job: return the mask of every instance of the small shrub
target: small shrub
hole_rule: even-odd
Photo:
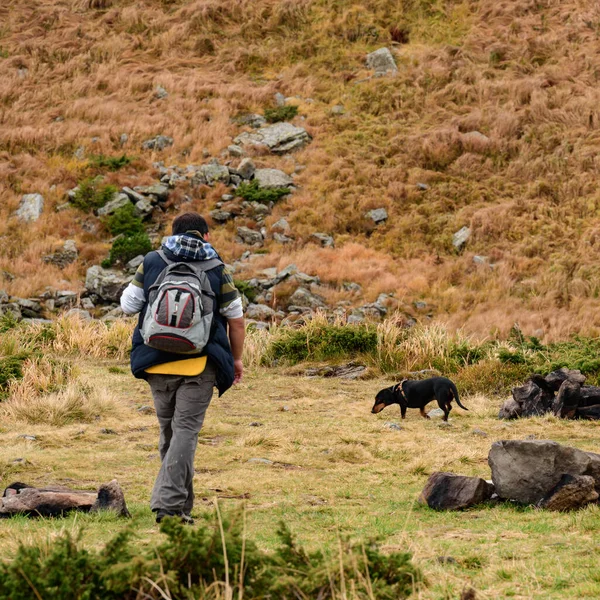
[[[258,181],[254,180],[250,182],[244,182],[239,185],[236,191],[237,195],[247,201],[251,202],[255,201],[267,204],[271,202],[276,202],[282,197],[290,193],[290,189],[286,188],[264,189],[259,187]]]
[[[135,209],[134,205],[130,203],[114,212],[106,221],[107,227],[112,235],[118,235],[123,234],[126,236],[130,236],[135,234],[144,233],[144,228],[143,223],[141,218],[135,214]]]
[[[148,235],[145,233],[137,233],[130,236],[126,236],[118,237],[114,242],[111,248],[109,258],[109,267],[117,263],[124,264],[139,255],[144,255],[152,250],[152,244]]]
[[[0,358],[0,399],[6,398],[10,382],[23,377],[23,363],[29,358],[30,354],[28,353],[19,353],[8,357]]]
[[[106,156],[101,154],[99,155],[92,155],[89,159],[90,166],[100,169],[106,169],[110,171],[116,171],[130,164],[134,159],[124,154],[119,157]]]
[[[238,291],[246,297],[251,304],[255,299],[257,295],[257,290],[253,287],[246,281],[240,280],[234,280],[234,284]]]
[[[270,123],[292,120],[298,113],[298,107],[293,105],[279,107],[266,109],[265,108],[264,115],[265,119]]]
[[[5,333],[10,330],[13,329],[19,325],[19,321],[13,312],[8,311],[0,316],[0,333]]]
[[[115,186],[101,184],[99,178],[90,178],[80,182],[74,197],[71,201],[73,205],[82,210],[88,212],[103,206],[114,197],[118,190]]]
[[[307,360],[319,361],[342,356],[375,353],[377,348],[377,333],[374,328],[366,325],[350,326],[344,326],[326,325],[328,326],[309,327],[300,330],[284,331],[280,338],[274,341],[271,349],[274,358],[288,360],[291,364]]]

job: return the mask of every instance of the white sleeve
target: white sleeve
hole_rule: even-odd
[[[224,308],[220,308],[219,313],[224,317],[228,319],[234,319],[243,317],[243,311],[242,300],[240,296],[230,303]]]
[[[143,288],[137,286],[132,283],[130,283],[124,291],[120,299],[120,304],[121,308],[125,314],[132,315],[139,313],[142,309],[146,301],[146,300]]]

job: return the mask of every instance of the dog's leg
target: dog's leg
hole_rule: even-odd
[[[425,412],[424,406],[420,408],[420,413],[422,417],[426,419],[430,419],[430,418]]]
[[[444,409],[444,414],[445,412],[444,418],[443,420],[447,422],[449,417],[450,412],[452,409],[450,402],[448,402]]]
[[[405,419],[407,408],[406,406],[402,405],[400,405],[401,414],[401,418],[404,419]]]

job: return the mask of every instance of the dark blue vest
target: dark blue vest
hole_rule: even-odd
[[[234,377],[234,370],[233,357],[227,333],[227,326],[226,319],[219,314],[219,306],[215,303],[213,318],[214,328],[208,343],[202,352],[197,355],[185,355],[169,353],[148,347],[143,342],[140,329],[147,307],[147,303],[140,313],[138,323],[133,333],[131,357],[131,369],[135,378],[147,379],[146,369],[153,366],[196,356],[207,356],[215,365],[217,369],[217,376],[216,385],[221,396],[232,385]],[[147,299],[149,295],[149,289],[167,264],[154,250],[144,257],[144,292]],[[205,272],[215,296],[220,297],[221,280],[223,265]],[[175,256],[169,250],[163,249],[169,259],[184,262],[181,258]]]

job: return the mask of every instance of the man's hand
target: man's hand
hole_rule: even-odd
[[[233,383],[234,385],[238,383],[242,380],[243,376],[243,364],[241,359],[237,360],[234,360],[234,373],[235,375]]]

